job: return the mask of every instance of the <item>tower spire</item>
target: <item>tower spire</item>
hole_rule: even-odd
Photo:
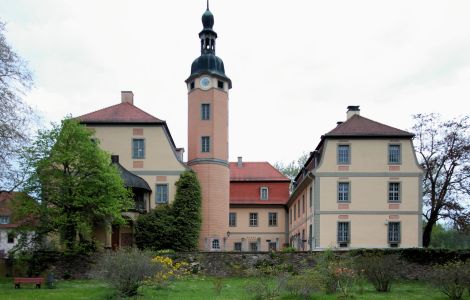
[[[209,10],[209,0],[207,0],[207,10]]]

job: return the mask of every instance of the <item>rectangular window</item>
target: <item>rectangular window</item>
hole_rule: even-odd
[[[314,249],[313,248],[312,245],[313,247],[313,226],[311,223],[309,226],[309,239],[308,241],[310,250]]]
[[[237,217],[236,213],[231,212],[230,214],[229,212],[229,226],[232,227],[236,227],[236,215]]]
[[[7,234],[7,243],[11,244],[14,243],[15,236],[14,234],[10,232],[10,233]]]
[[[168,190],[168,184],[157,184],[156,187],[156,203],[159,204],[168,203],[168,197],[169,199]]]
[[[348,202],[350,201],[349,192],[350,186],[349,182],[339,182],[338,185],[338,202]]]
[[[296,204],[294,204],[294,222],[296,219],[297,213],[296,215],[297,210],[296,207],[297,209]]]
[[[337,235],[338,243],[340,244],[349,243],[350,237],[349,226],[349,222],[338,222],[338,228]]]
[[[337,150],[337,163],[340,164],[350,164],[350,145],[338,145]]]
[[[388,225],[388,240],[390,244],[398,244],[400,241],[400,222],[389,222]]]
[[[389,182],[388,197],[388,201],[391,202],[400,202],[400,183],[398,182]]]
[[[202,136],[201,139],[201,152],[210,152],[210,137],[208,136]]]
[[[304,196],[306,195],[303,195],[302,198],[302,214],[306,213],[305,212],[305,197]]]
[[[395,145],[389,145],[388,152],[388,160],[389,164],[400,164],[401,162],[401,145],[393,144]]]
[[[277,243],[275,242],[270,242],[269,241],[268,246],[269,251],[276,251],[277,249]]]
[[[144,139],[133,139],[132,142],[132,158],[135,159],[143,159],[145,156],[145,144]]]
[[[268,200],[269,195],[268,194],[268,188],[266,187],[261,187],[260,190],[260,199],[263,200]]]
[[[313,193],[312,188],[310,185],[309,192],[309,207],[311,208],[313,205]]]
[[[0,224],[8,224],[10,223],[10,219],[9,216],[0,216]]]
[[[195,87],[195,83],[193,80],[190,84],[190,90],[194,89]]]
[[[223,89],[224,87],[224,82],[219,80],[218,83],[218,88]]]
[[[242,243],[240,242],[235,242],[234,245],[234,251],[242,251]]]
[[[210,120],[210,104],[209,104],[203,103],[205,104],[201,104],[201,120]]]
[[[249,225],[250,227],[254,227],[258,226],[258,213],[250,213],[249,216]]]
[[[250,251],[255,252],[259,251],[258,250],[258,243],[256,242],[250,242]]]
[[[269,213],[268,214],[268,221],[269,226],[277,226],[277,213],[275,212],[271,212]]]
[[[297,204],[297,208],[298,210],[297,214],[300,219],[300,215],[301,207],[300,205],[301,205],[300,200],[299,200]]]
[[[290,224],[292,224],[292,208],[290,208],[289,218],[290,220]]]

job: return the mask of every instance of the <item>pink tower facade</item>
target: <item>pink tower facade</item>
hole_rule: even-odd
[[[212,29],[214,22],[214,18],[208,7],[202,17],[203,29],[199,34],[201,41],[201,55],[192,63],[190,76],[186,81],[188,92],[188,164],[196,173],[200,182],[202,191],[202,224],[199,245],[200,250],[213,251],[221,251],[226,250],[227,240],[230,187],[230,176],[228,160],[228,93],[231,86],[231,81],[225,74],[223,61],[215,55],[215,43],[217,35]]]

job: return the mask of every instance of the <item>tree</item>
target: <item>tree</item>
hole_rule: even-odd
[[[176,184],[176,193],[174,202],[170,205],[159,206],[148,214],[140,216],[137,221],[135,236],[137,246],[142,249],[150,249],[154,250],[171,249],[177,251],[189,251],[197,249],[202,218],[201,215],[201,189],[196,174],[192,171],[186,171],[180,175],[180,177]]]
[[[199,234],[202,220],[201,213],[201,190],[199,182],[196,175],[193,171],[186,171],[180,175],[179,179],[176,183],[177,188],[174,202],[172,205],[172,212],[174,219],[174,228],[176,235],[175,250],[182,251],[189,251],[198,249]]]
[[[292,181],[293,181],[300,171],[301,171],[309,157],[309,154],[305,153],[304,153],[296,160],[294,160],[287,164],[286,164],[282,162],[275,162],[274,167],[287,177]]]
[[[131,207],[132,203],[130,193],[125,187],[117,169],[111,165],[110,156],[97,145],[92,139],[92,133],[74,119],[64,119],[59,126],[55,125],[51,130],[39,132],[37,140],[26,151],[24,155],[25,172],[29,175],[24,187],[25,194],[35,200],[33,204],[29,201],[20,201],[20,215],[29,216],[36,222],[35,231],[41,234],[59,233],[66,251],[80,250],[81,245],[89,245],[92,240],[92,231],[95,224],[105,222],[124,223],[121,212]]]
[[[426,224],[423,231],[423,247],[430,246],[432,229],[440,219],[450,220],[456,228],[463,229],[468,228],[470,217],[468,202],[470,191],[470,125],[468,116],[443,122],[438,114],[419,114],[414,116],[415,124],[412,131],[416,134],[414,142],[420,164],[425,170],[423,181],[423,192],[424,210],[423,215],[426,220]]]
[[[34,116],[31,109],[22,99],[25,93],[30,90],[32,83],[32,76],[26,64],[18,54],[16,54],[7,42],[4,34],[5,30],[5,24],[0,21],[0,190],[13,190],[17,187],[18,183],[17,177],[23,174],[17,171],[15,161],[17,158],[17,154],[21,148],[29,139],[29,128]]]

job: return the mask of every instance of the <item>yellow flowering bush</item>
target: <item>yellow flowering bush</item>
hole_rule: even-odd
[[[156,286],[156,288],[162,288],[166,286],[170,281],[181,278],[185,275],[191,274],[188,270],[189,264],[185,262],[174,262],[170,257],[164,256],[156,256],[150,261],[153,263],[162,266],[161,270],[157,272],[154,276],[148,279],[148,283],[152,285]]]

